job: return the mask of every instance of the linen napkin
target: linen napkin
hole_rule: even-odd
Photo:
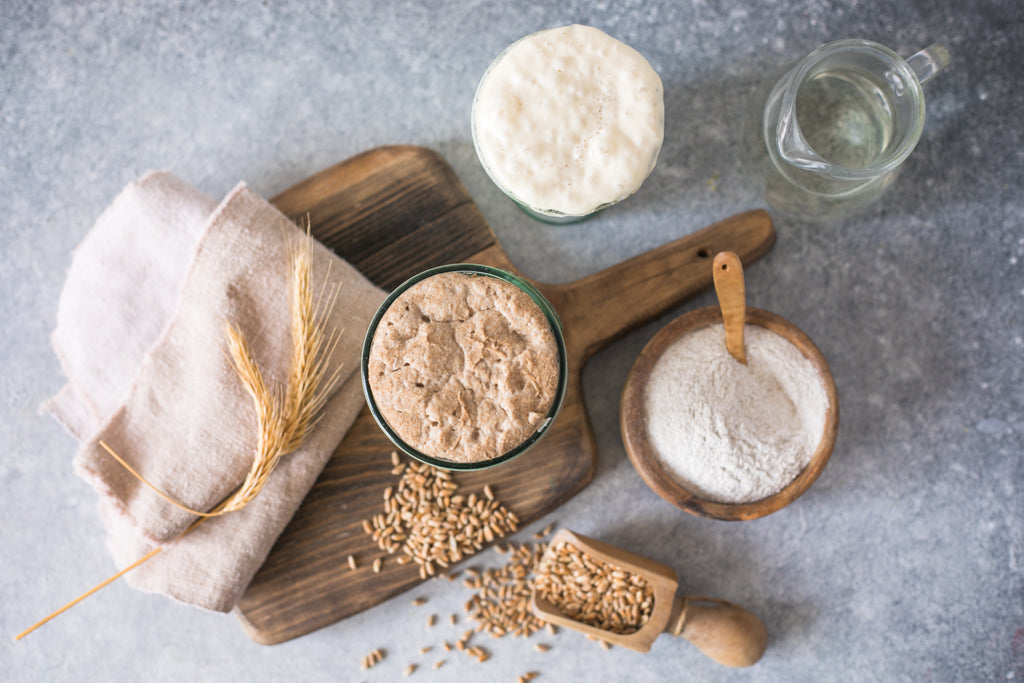
[[[151,173],[127,187],[101,217],[76,251],[60,300],[53,343],[69,382],[45,407],[80,441],[74,470],[96,489],[109,546],[119,567],[126,566],[159,544],[164,550],[125,576],[130,585],[208,609],[227,611],[233,607],[363,405],[358,369],[362,336],[384,293],[323,246],[314,243],[312,265],[314,291],[340,292],[322,323],[342,335],[327,364],[327,376],[342,368],[321,417],[302,448],[283,458],[259,494],[244,509],[207,520],[182,537],[196,517],[166,502],[117,463],[98,443],[102,440],[152,484],[177,501],[193,509],[208,510],[229,495],[244,479],[256,453],[257,421],[253,401],[236,374],[225,345],[224,324],[229,321],[245,334],[268,384],[285,384],[291,353],[290,297],[291,253],[305,236],[271,205],[240,184],[219,204],[168,173]]]

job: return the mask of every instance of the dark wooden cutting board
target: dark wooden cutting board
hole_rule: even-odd
[[[769,217],[764,211],[751,211],[728,219],[588,277],[565,285],[537,284],[557,310],[562,321],[569,360],[569,387],[562,411],[547,435],[525,455],[492,470],[454,475],[466,494],[490,484],[497,498],[518,515],[524,525],[552,511],[588,484],[596,466],[596,446],[582,398],[580,379],[584,363],[598,348],[712,285],[712,258],[718,251],[735,251],[747,265],[769,251],[776,237]],[[373,606],[420,582],[416,564],[398,565],[363,532],[362,521],[383,510],[382,490],[397,483],[389,457],[393,447],[364,408],[243,596],[236,610],[248,634],[259,643],[274,644],[295,638]],[[438,153],[420,147],[394,146],[374,149],[317,173],[271,200],[285,215],[310,219],[313,234],[382,288],[390,289],[421,270],[446,263],[474,262],[516,271],[459,179]],[[377,556],[384,559],[382,572],[374,574],[369,567]],[[346,561],[349,554],[358,558],[360,569],[351,572]]]

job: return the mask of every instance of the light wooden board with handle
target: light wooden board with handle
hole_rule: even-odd
[[[596,446],[583,401],[580,380],[584,364],[594,352],[619,336],[665,312],[712,284],[712,257],[720,251],[733,251],[748,265],[770,250],[776,237],[769,217],[764,211],[751,211],[725,220],[576,282],[559,285],[536,284],[557,310],[563,324],[570,368],[568,393],[558,420],[537,446],[510,463],[488,471],[455,474],[456,481],[467,494],[490,484],[496,496],[526,524],[552,511],[582,489],[592,478],[596,463]],[[240,601],[236,611],[248,634],[259,643],[274,644],[298,637],[373,606],[420,583],[416,564],[398,565],[363,532],[362,521],[383,510],[382,491],[399,480],[391,474],[391,445],[364,408]],[[456,174],[437,153],[421,147],[392,146],[374,149],[315,174],[271,200],[285,215],[310,220],[313,234],[382,288],[390,289],[421,270],[446,263],[474,262],[516,271]],[[375,575],[369,568],[376,557],[384,558],[382,571]],[[346,557],[357,556],[361,569],[350,571]]]

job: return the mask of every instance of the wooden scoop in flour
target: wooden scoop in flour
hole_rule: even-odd
[[[715,257],[713,263],[713,282],[721,310],[725,329],[727,351],[739,362],[746,365],[744,334],[746,319],[745,284],[742,265],[738,256],[732,252],[720,252]]]
[[[676,572],[668,566],[562,528],[552,537],[541,563],[556,561],[555,554],[562,543],[572,544],[595,560],[638,575],[650,583],[654,594],[653,610],[647,622],[631,634],[619,634],[586,624],[569,617],[556,605],[534,592],[531,602],[532,613],[545,621],[576,630],[601,640],[642,652],[648,652],[659,633],[667,632],[690,641],[709,657],[721,664],[732,667],[744,667],[752,665],[760,659],[766,648],[767,632],[760,619],[741,607],[720,599],[692,596],[676,596],[678,582]]]

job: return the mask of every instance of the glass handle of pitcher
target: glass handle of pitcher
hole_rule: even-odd
[[[920,83],[924,83],[948,65],[950,61],[949,51],[942,45],[936,43],[924,48],[907,59],[907,64],[915,73]]]

